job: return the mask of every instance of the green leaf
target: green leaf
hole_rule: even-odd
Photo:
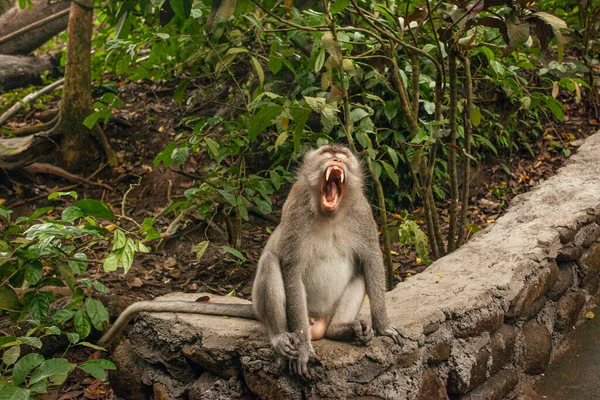
[[[37,382],[29,386],[29,390],[34,393],[46,393],[48,390],[46,383],[43,381],[39,381],[41,382]]]
[[[40,339],[36,337],[30,336],[22,336],[18,338],[23,342],[23,344],[31,346],[35,348],[40,349],[42,348],[42,343]]]
[[[115,370],[116,366],[111,362],[107,360],[101,359],[99,360],[88,360],[83,364],[76,367],[86,372],[87,372],[95,378],[104,381],[106,380],[106,374],[105,370]]]
[[[118,228],[114,230],[113,246],[113,250],[117,249],[122,248],[126,245],[127,241],[127,237],[123,231],[119,228]]]
[[[92,287],[96,290],[101,293],[107,294],[110,293],[110,289],[98,281],[93,281],[92,283]]]
[[[255,56],[250,56],[251,63],[257,75],[261,89],[264,85],[264,81],[265,77],[264,75],[264,71],[261,65],[258,60]]]
[[[167,168],[171,166],[173,162],[172,163],[171,155],[176,145],[175,141],[172,141],[160,152],[158,154],[155,158],[153,163],[154,167],[158,167],[160,165],[161,161]]]
[[[220,150],[220,144],[216,141],[210,138],[206,137],[204,139],[209,151],[213,156],[214,157],[218,157],[220,153],[219,148]]]
[[[54,358],[46,360],[38,367],[32,373],[29,383],[30,385],[43,380],[48,379],[52,385],[58,385],[64,382],[72,369],[69,361],[63,358]]]
[[[0,310],[8,310],[19,311],[21,308],[21,304],[18,296],[15,292],[13,288],[7,285],[0,285]]]
[[[389,100],[385,102],[384,111],[384,113],[388,121],[392,121],[396,116],[399,110],[400,104],[399,106],[399,102],[398,98],[393,100]]]
[[[14,346],[9,348],[3,353],[2,359],[3,363],[7,366],[9,366],[15,363],[18,359],[20,355],[20,346]]]
[[[295,122],[294,133],[294,153],[298,152],[299,147],[306,123],[310,115],[311,110],[304,108],[295,107],[289,109],[291,115]]]
[[[170,0],[170,4],[175,14],[180,18],[185,20],[189,18],[191,13],[192,4],[192,0]]]
[[[38,366],[44,361],[44,357],[36,353],[29,353],[17,361],[13,369],[13,385],[19,385],[23,383],[29,372]]]
[[[10,385],[0,385],[0,400],[30,400],[30,390],[25,389],[17,387]]]
[[[72,257],[74,258],[83,261],[68,260],[68,264],[73,274],[81,275],[85,272],[88,266],[87,259],[87,255],[83,253],[77,253]]]
[[[78,334],[80,338],[86,338],[91,331],[91,324],[87,315],[84,309],[79,309],[75,314],[73,322],[76,333]]]
[[[544,103],[558,120],[563,121],[564,117],[563,108],[560,102],[557,100],[547,95],[544,99]]]
[[[115,250],[111,251],[105,260],[103,266],[105,272],[109,272],[117,270],[119,268],[124,268],[124,274],[127,274],[133,262],[135,251],[135,243],[132,238],[127,238],[124,246]]]
[[[73,318],[76,312],[73,309],[69,308],[63,308],[59,310],[52,316],[52,322],[58,324],[63,324],[67,322]]]
[[[335,2],[330,5],[329,10],[331,14],[335,14],[345,10],[349,3],[349,0],[336,0]]]
[[[59,192],[54,192],[49,195],[48,198],[50,200],[60,197],[66,196],[70,196],[74,199],[77,200],[77,193],[74,191],[65,192],[61,191],[57,191]]]
[[[379,162],[383,167],[387,174],[392,180],[396,186],[399,186],[399,178],[394,169],[391,165],[384,161],[380,160]]]
[[[115,219],[115,215],[107,204],[101,201],[93,199],[84,199],[76,202],[75,205],[85,212],[87,214],[93,217],[106,219],[113,220]]]
[[[255,140],[259,134],[272,124],[274,119],[280,115],[284,108],[280,106],[268,106],[259,110],[254,116],[251,122],[250,128],[248,134],[250,140]]]
[[[26,267],[24,276],[26,281],[33,285],[37,284],[40,280],[43,274],[43,267],[41,261],[35,260],[30,263]]]
[[[268,62],[268,67],[271,72],[275,75],[280,71],[283,65],[282,61],[280,57],[271,57]]]
[[[97,330],[102,331],[103,327],[103,322],[108,322],[109,318],[109,314],[107,310],[103,304],[99,301],[92,298],[88,297],[85,302],[86,311],[93,325]]]
[[[481,121],[481,111],[479,107],[475,105],[473,105],[472,108],[471,117],[471,121],[473,125],[473,126],[477,127],[480,125]]]
[[[277,138],[274,145],[276,152],[280,146],[287,140],[288,136],[289,136],[287,132],[282,132]]]
[[[50,302],[47,294],[40,292],[35,292],[28,299],[27,303],[29,314],[31,318],[40,321],[44,321],[48,317],[50,306],[49,307]]]
[[[247,260],[245,256],[239,251],[229,246],[224,245],[220,247],[228,253],[238,258],[244,262]]]
[[[80,218],[86,214],[79,207],[75,206],[70,206],[66,208],[63,211],[61,215],[61,219],[66,222],[72,222],[79,218]]]
[[[367,111],[361,108],[354,108],[350,113],[350,120],[355,123],[368,116],[369,114]]]
[[[175,148],[172,153],[171,156],[172,161],[175,165],[180,166],[187,160],[189,153],[190,149],[187,147],[182,147],[180,148]]]
[[[224,199],[228,201],[233,207],[237,206],[237,201],[235,195],[225,190],[218,189],[217,191],[222,195]]]
[[[210,243],[209,241],[203,241],[198,244],[194,246],[192,250],[196,253],[196,259],[199,260],[201,259],[208,247]]]
[[[105,351],[106,349],[100,346],[84,341],[80,342],[77,344],[79,345],[91,348],[97,350]]]
[[[79,342],[80,338],[78,334],[74,332],[70,332],[66,335],[70,343],[75,344],[76,344]]]
[[[326,50],[322,47],[321,47],[315,61],[314,72],[317,73],[321,70],[324,64],[325,60]]]

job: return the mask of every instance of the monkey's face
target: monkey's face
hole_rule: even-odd
[[[318,197],[319,207],[324,214],[333,214],[338,209],[347,190],[354,184],[360,181],[361,172],[359,162],[350,151],[343,146],[324,146],[308,154],[304,162],[303,168],[312,187],[318,191]],[[316,200],[317,195],[312,199]]]

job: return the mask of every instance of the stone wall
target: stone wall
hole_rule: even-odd
[[[387,297],[390,318],[404,336],[403,346],[395,346],[389,338],[377,337],[369,348],[325,340],[313,342],[320,361],[310,366],[315,378],[304,382],[290,375],[287,366],[270,349],[258,323],[239,319],[192,315],[146,314],[139,317],[128,338],[112,355],[119,368],[110,378],[116,393],[128,400],[151,398],[227,399],[235,398],[296,399],[340,398],[383,399],[501,399],[509,394],[521,378],[542,373],[547,366],[553,351],[573,329],[598,292],[600,277],[600,133],[589,138],[559,173],[541,184],[534,190],[515,199],[506,214],[460,249],[436,262],[423,272],[398,285]],[[199,295],[175,294],[170,298],[193,299]],[[368,307],[363,307],[363,317],[368,318]],[[222,301],[242,301],[225,297]]]

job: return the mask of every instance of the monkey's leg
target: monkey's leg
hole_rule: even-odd
[[[253,288],[252,300],[254,311],[256,315],[266,329],[272,346],[277,353],[288,359],[292,359],[298,357],[298,351],[297,349],[298,341],[296,336],[288,331],[287,317],[286,312],[286,299],[283,281],[278,257],[271,252],[265,251],[260,258],[258,269]]]
[[[352,340],[356,339],[366,346],[370,345],[373,335],[373,330],[365,321],[356,319],[362,305],[365,294],[365,280],[360,274],[351,280],[345,290],[338,302],[337,307],[331,320],[326,332],[326,337],[333,340]]]

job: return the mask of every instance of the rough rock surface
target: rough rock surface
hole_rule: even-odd
[[[138,319],[127,342],[118,350],[117,365],[125,367],[134,364],[138,382],[151,393],[160,384],[172,398],[245,398],[286,399],[351,398],[416,399],[425,395],[444,399],[447,393],[478,399],[478,393],[486,393],[487,398],[501,398],[515,386],[517,374],[538,373],[545,368],[551,351],[567,334],[554,328],[574,323],[583,303],[596,294],[600,262],[597,224],[600,220],[600,133],[588,138],[562,170],[530,192],[516,198],[507,213],[461,248],[436,262],[422,273],[408,279],[387,295],[388,314],[404,338],[403,346],[396,346],[389,338],[377,337],[369,348],[325,340],[313,343],[320,362],[310,365],[314,378],[305,382],[289,374],[286,364],[274,354],[257,322],[231,318],[178,314],[143,314]],[[201,294],[171,294],[168,298],[193,300]],[[111,380],[119,387],[119,379],[128,374],[111,374]],[[574,280],[559,270],[572,267]],[[238,299],[213,297],[212,301],[243,301]],[[364,305],[362,315],[368,320],[368,307]],[[538,332],[544,332],[542,343],[539,338]]]

